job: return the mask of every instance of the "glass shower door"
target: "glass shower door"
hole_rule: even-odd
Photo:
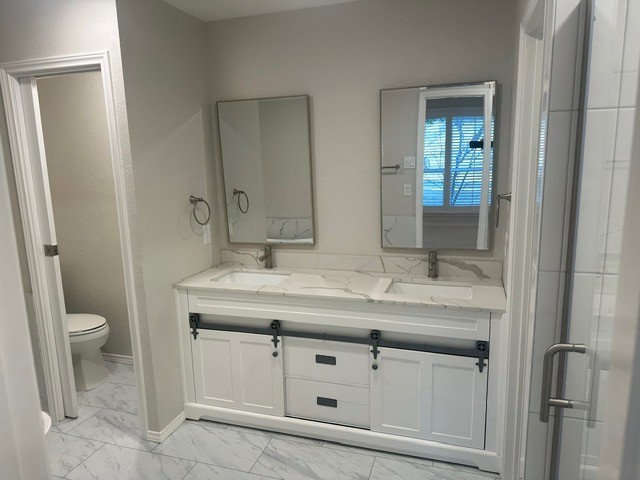
[[[589,480],[597,478],[609,365],[609,359],[617,290],[622,232],[626,213],[627,184],[636,101],[629,92],[637,92],[637,74],[633,85],[625,85],[633,76],[624,73],[638,71],[640,56],[632,36],[640,27],[640,0],[596,0],[583,3],[587,20],[584,95],[578,123],[577,162],[573,183],[574,196],[568,220],[568,242],[564,292],[564,303],[559,334],[560,343],[547,350],[540,405],[540,420],[544,421],[547,408],[554,414],[548,478],[566,480]],[[556,380],[552,379],[554,358],[558,368]]]

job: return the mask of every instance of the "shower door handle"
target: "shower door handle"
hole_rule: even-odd
[[[553,376],[554,357],[559,353],[566,352],[574,352],[584,354],[587,352],[587,347],[583,344],[558,343],[550,346],[544,354],[542,380],[541,398],[540,407],[540,422],[548,423],[550,407],[567,408],[574,408],[574,404],[581,403],[570,400],[561,398],[551,398],[551,392]]]

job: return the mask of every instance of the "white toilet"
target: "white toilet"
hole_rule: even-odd
[[[110,378],[110,373],[106,366],[100,349],[107,341],[110,330],[105,318],[101,316],[92,314],[67,314],[67,318],[76,389],[81,391],[90,390],[106,382]]]

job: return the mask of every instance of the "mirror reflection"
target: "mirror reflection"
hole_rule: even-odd
[[[486,250],[490,248],[491,232],[491,209],[493,166],[495,81],[474,84],[381,90],[381,136],[382,246],[404,248],[448,248]]]
[[[314,235],[309,128],[309,96],[297,96],[254,100],[218,102],[218,120],[222,158],[229,241],[233,243],[291,243],[314,244]]]

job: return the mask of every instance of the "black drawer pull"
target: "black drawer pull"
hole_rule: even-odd
[[[323,364],[332,365],[336,365],[336,358],[335,356],[317,355],[316,356],[316,363]]]
[[[317,405],[322,406],[337,408],[337,401],[338,400],[329,398],[321,397],[317,397]]]

